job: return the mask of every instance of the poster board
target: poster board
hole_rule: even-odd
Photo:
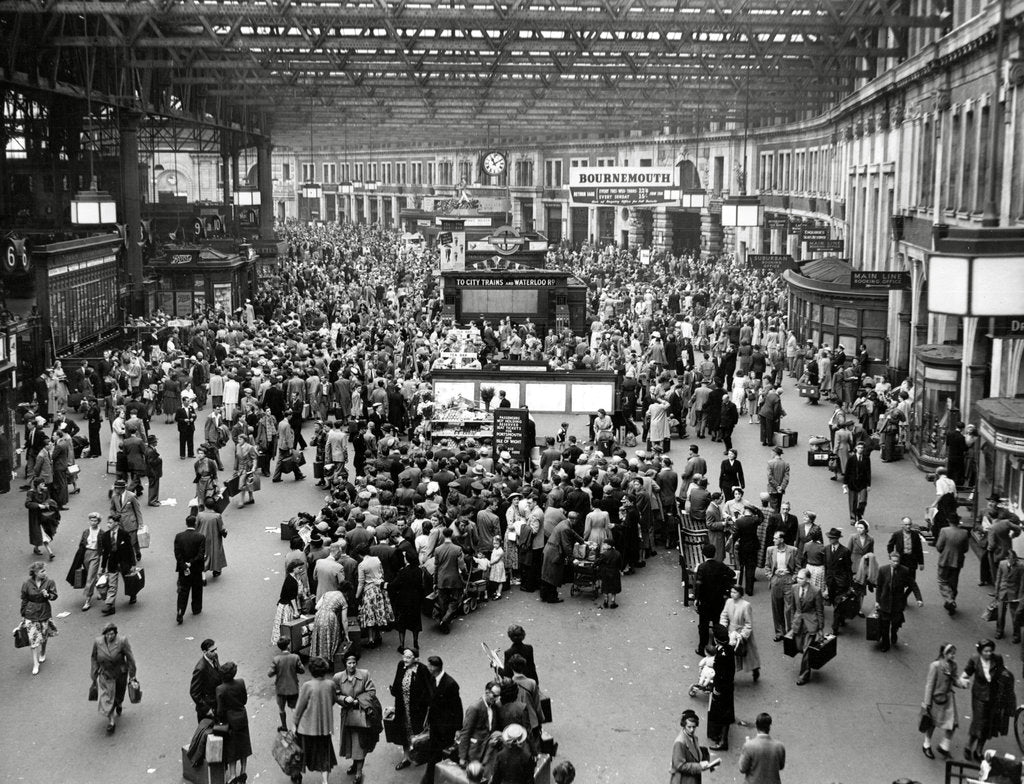
[[[497,461],[501,451],[508,451],[514,458],[525,462],[529,457],[533,445],[528,443],[528,419],[529,413],[526,409],[502,408],[493,410],[493,458]]]

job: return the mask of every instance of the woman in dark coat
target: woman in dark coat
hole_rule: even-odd
[[[86,418],[88,424],[89,442],[89,458],[97,458],[101,456],[101,445],[100,436],[103,417],[102,410],[96,398],[90,398]]]
[[[708,722],[707,733],[713,750],[727,750],[729,746],[729,726],[735,722],[734,697],[735,662],[733,647],[728,644],[728,636],[724,627],[715,626],[716,651],[714,663],[715,674],[713,684],[713,689],[708,711]]]
[[[390,691],[395,700],[395,724],[404,733],[403,758],[396,766],[396,770],[404,769],[412,764],[408,754],[411,737],[422,731],[431,699],[432,677],[427,667],[418,661],[416,653],[411,649],[406,649],[396,669],[396,673]]]
[[[42,555],[41,547],[52,561],[55,557],[49,545],[56,534],[60,519],[60,512],[57,504],[50,496],[45,479],[40,478],[34,481],[35,487],[28,491],[25,504],[29,514],[29,535],[34,554]]]
[[[621,525],[614,530],[614,540],[617,548],[621,554],[623,563],[626,567],[624,574],[633,574],[635,566],[640,563],[640,524],[639,513],[630,497],[623,497],[621,508]]]
[[[242,782],[246,780],[246,762],[252,751],[246,707],[247,695],[244,681],[235,677],[237,673],[237,666],[232,662],[226,662],[220,666],[222,681],[216,688],[216,715],[218,723],[227,724],[228,731],[224,741],[223,761],[230,771],[234,771],[234,763],[238,763],[236,774],[229,776],[229,780]]]
[[[388,592],[395,618],[394,625],[399,637],[399,651],[405,651],[406,632],[412,632],[412,649],[417,655],[419,650],[418,637],[422,627],[422,618],[421,609],[423,598],[423,584],[422,573],[417,554],[413,552],[406,552],[406,562],[388,585]]]
[[[1016,708],[1016,699],[1013,686],[1013,676],[1005,667],[1002,656],[994,653],[995,643],[989,639],[981,639],[976,646],[976,653],[972,655],[963,672],[961,683],[965,686],[971,681],[971,723],[969,729],[969,739],[964,752],[965,758],[981,761],[984,746],[988,739],[1006,734],[1010,717]]]

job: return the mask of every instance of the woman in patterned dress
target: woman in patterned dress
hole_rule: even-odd
[[[358,567],[358,582],[356,596],[359,606],[360,627],[370,630],[370,641],[367,647],[377,647],[381,641],[381,631],[389,627],[394,621],[394,614],[387,593],[384,589],[384,577],[383,566],[379,558],[370,554],[368,546],[362,545],[357,551],[362,557]]]
[[[56,636],[58,631],[52,620],[51,602],[57,599],[57,593],[54,581],[47,576],[45,564],[41,561],[35,561],[30,565],[29,578],[21,586],[21,609],[22,625],[26,629],[33,658],[33,676],[38,674],[41,663],[45,662],[47,641],[49,637]]]
[[[347,640],[347,602],[342,591],[328,591],[317,601],[315,618],[312,626],[310,656],[318,656],[332,663],[342,640]]]
[[[281,635],[280,629],[282,624],[293,620],[299,616],[302,603],[307,595],[300,578],[300,574],[305,571],[305,562],[301,563],[293,563],[287,575],[285,576],[279,598],[270,641],[272,645],[276,645]]]
[[[408,648],[403,651],[402,658],[397,665],[396,672],[390,691],[395,700],[395,725],[403,731],[403,759],[396,765],[395,770],[404,769],[412,764],[409,756],[410,738],[422,731],[430,703],[431,675],[426,666],[419,662],[413,650]]]

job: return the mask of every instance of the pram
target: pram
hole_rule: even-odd
[[[489,568],[489,562],[483,559],[472,559],[472,570],[467,575],[467,579],[464,588],[460,608],[463,615],[469,614],[477,609],[481,601],[486,601],[487,591],[487,575]]]
[[[587,591],[593,591],[595,597],[601,593],[601,581],[597,572],[597,565],[598,547],[590,543],[576,543],[573,548],[573,559],[572,563],[573,581],[570,590],[570,595],[575,596]]]

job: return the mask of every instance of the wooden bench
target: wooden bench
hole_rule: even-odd
[[[694,524],[687,512],[680,510],[678,529],[678,544],[682,583],[684,588],[684,606],[689,606],[692,594],[696,569],[705,560],[701,549],[708,542],[707,529]]]

